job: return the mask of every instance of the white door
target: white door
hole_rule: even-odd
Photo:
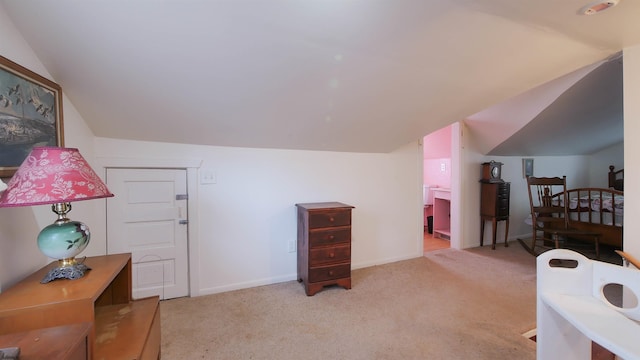
[[[174,169],[108,169],[106,178],[108,187],[115,196],[107,200],[107,254],[131,252],[132,256],[132,289],[134,299],[157,295],[162,299],[188,296],[188,254],[186,180],[186,170]]]

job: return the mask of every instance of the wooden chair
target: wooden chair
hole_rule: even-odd
[[[528,177],[527,179],[532,225],[532,237],[528,245],[522,238],[517,240],[532,254],[536,256],[540,253],[535,248],[540,247],[548,251],[551,245],[560,248],[561,241],[565,242],[569,239],[592,240],[595,244],[596,258],[599,258],[599,242],[601,234],[593,232],[572,228],[569,221],[569,201],[566,190],[566,176],[561,177]]]

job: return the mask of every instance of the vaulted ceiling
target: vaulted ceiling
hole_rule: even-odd
[[[594,16],[579,15],[577,11],[587,3],[577,0],[231,0],[92,0],[0,0],[7,13],[32,49],[97,136],[167,142],[228,146],[366,152],[389,152],[453,122],[471,118],[499,104],[516,99],[528,103],[530,117],[510,126],[497,126],[488,138],[477,124],[479,141],[488,153],[539,115],[543,116],[550,101],[524,100],[518,98],[559,78],[597,68],[595,64],[640,41],[640,1],[621,0],[619,5]],[[523,117],[501,112],[502,119]],[[596,78],[591,85],[600,86],[604,80]],[[566,84],[579,84],[579,76]],[[548,131],[553,125],[539,125]],[[566,95],[555,96],[562,102]]]
[[[478,143],[479,150],[490,155],[526,156],[589,155],[620,143],[624,140],[623,123],[623,55],[619,53],[604,61],[585,67],[479,112],[467,118],[466,122]],[[491,136],[497,128],[505,129],[499,136]],[[497,146],[490,148],[497,142],[503,141]]]

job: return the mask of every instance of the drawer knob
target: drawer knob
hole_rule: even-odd
[[[334,274],[334,270],[333,272],[332,270],[327,273],[331,276],[335,275]]]
[[[335,236],[334,235],[330,235],[327,237],[331,240],[334,240],[335,238]]]
[[[334,222],[336,220],[332,217],[330,217],[329,220],[330,222]]]
[[[329,254],[330,259],[331,258],[334,258],[335,256],[335,255],[333,252]]]

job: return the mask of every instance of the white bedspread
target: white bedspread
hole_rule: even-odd
[[[601,192],[597,190],[585,191],[569,191],[571,197],[569,201],[570,219],[584,222],[619,226],[623,226],[624,199],[624,195],[613,195],[608,192]]]
[[[570,209],[576,209],[579,202],[581,208],[591,208],[592,211],[600,212],[601,211],[615,212],[616,215],[623,215],[624,203],[624,196],[617,195],[613,196],[610,194],[603,194],[600,197],[600,193],[593,192],[590,197],[588,196],[582,196],[579,198],[574,198],[570,199]]]

